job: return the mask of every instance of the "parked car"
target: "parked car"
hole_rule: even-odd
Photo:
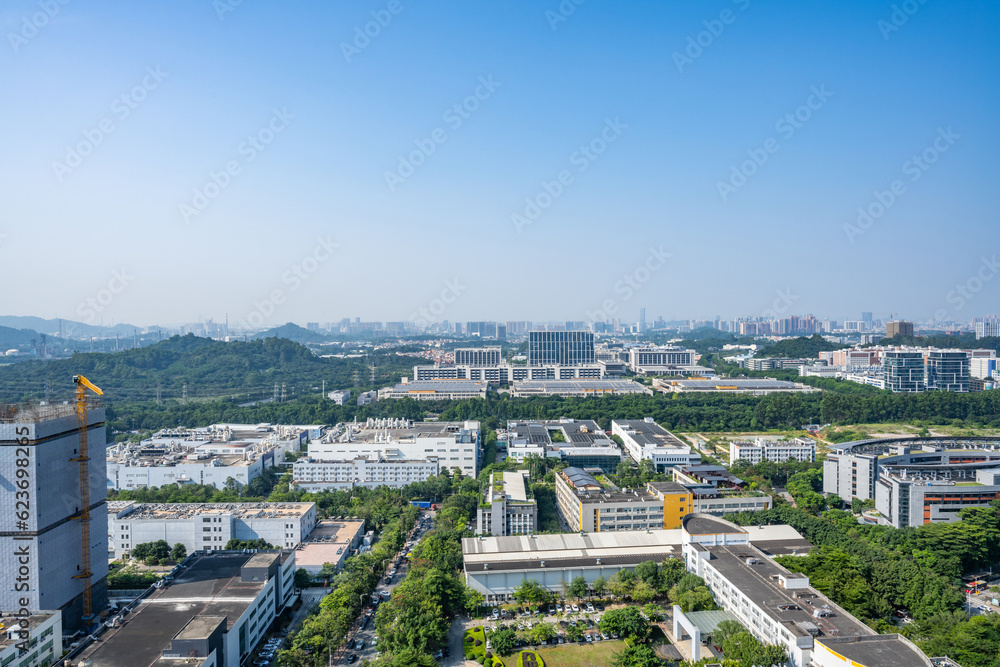
[[[588,633],[587,632],[584,636],[586,642],[591,642],[593,641],[593,637]]]
[[[606,633],[602,632],[600,634],[602,639],[605,640],[609,640],[610,636]]]
[[[556,610],[554,606],[550,605],[548,608],[548,614],[552,615],[555,614]]]
[[[577,613],[581,610],[580,609],[578,605],[574,603],[571,607],[573,612],[576,613]]]
[[[560,604],[556,604],[555,607],[557,612],[560,613],[563,611],[563,606]]]
[[[587,611],[592,613],[595,612],[595,608],[593,604],[588,602],[587,607]]]
[[[352,664],[357,661],[358,658],[356,654],[352,653],[348,658],[348,664]]]

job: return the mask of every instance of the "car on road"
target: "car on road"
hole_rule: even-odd
[[[348,658],[348,664],[352,664],[357,661],[358,657],[356,654],[352,653]]]
[[[487,640],[486,643],[486,649],[491,651],[492,647],[490,640]]]

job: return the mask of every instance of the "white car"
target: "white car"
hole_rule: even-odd
[[[588,633],[584,635],[586,641],[589,642],[593,642],[593,637]]]
[[[561,613],[563,610],[563,608],[561,604],[557,604],[555,607],[557,613]]]
[[[573,612],[575,613],[580,611],[580,609],[578,605],[574,603],[571,607]]]

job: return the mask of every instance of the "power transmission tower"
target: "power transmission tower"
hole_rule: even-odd
[[[161,384],[158,382],[156,390],[156,401],[157,405],[161,405]]]
[[[281,386],[281,402],[285,402],[286,398],[286,383],[282,381]]]
[[[185,405],[186,404],[187,394],[187,384],[185,381],[182,386],[182,401]]]

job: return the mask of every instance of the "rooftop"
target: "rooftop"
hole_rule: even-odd
[[[193,619],[208,617],[226,617],[228,631],[264,588],[268,582],[241,582],[241,568],[253,558],[244,554],[212,554],[197,557],[188,568],[180,572],[173,583],[142,600],[122,626],[105,634],[79,657],[91,660],[92,667],[116,667],[157,664],[163,650],[169,648],[170,643]],[[272,558],[280,554],[269,554]]]
[[[131,501],[113,501],[108,503],[108,511],[116,513],[128,509],[130,504],[134,508],[121,518],[127,520],[168,519],[189,519],[201,515],[230,515],[243,518],[263,518],[302,517],[315,507],[315,503],[282,503],[266,502],[244,503],[180,503],[144,504]]]
[[[728,534],[743,534],[749,532],[743,528],[722,519],[720,519],[704,514],[689,514],[682,519],[682,527],[688,534],[697,535]]]
[[[917,667],[923,665],[929,666],[934,664],[910,642],[897,634],[871,635],[855,637],[825,637],[817,641],[856,664],[875,665],[882,667]]]
[[[644,447],[650,446],[657,447],[690,449],[683,441],[650,419],[651,420],[614,420],[614,424],[625,430],[628,434],[639,446]]]
[[[488,383],[484,381],[451,379],[447,380],[413,380],[395,385],[391,390],[392,393],[442,393],[485,392],[488,387]]]
[[[55,614],[61,612],[53,611],[41,611],[31,612],[27,619],[28,627],[20,627],[19,622],[24,618],[18,615],[17,620],[12,620],[15,612],[11,611],[4,611],[0,620],[0,652],[13,644],[18,643],[21,639],[11,639],[7,631],[14,631],[27,630],[33,634],[35,628],[47,621]]]
[[[319,522],[310,534],[307,539],[298,545],[295,552],[296,567],[321,567],[325,563],[338,563],[343,556],[344,550],[348,549],[351,542],[363,529],[364,521],[335,521],[325,520]]]
[[[564,393],[649,393],[649,389],[643,385],[630,380],[594,379],[572,379],[568,380],[524,380],[513,383],[514,393],[549,393],[553,394]]]

